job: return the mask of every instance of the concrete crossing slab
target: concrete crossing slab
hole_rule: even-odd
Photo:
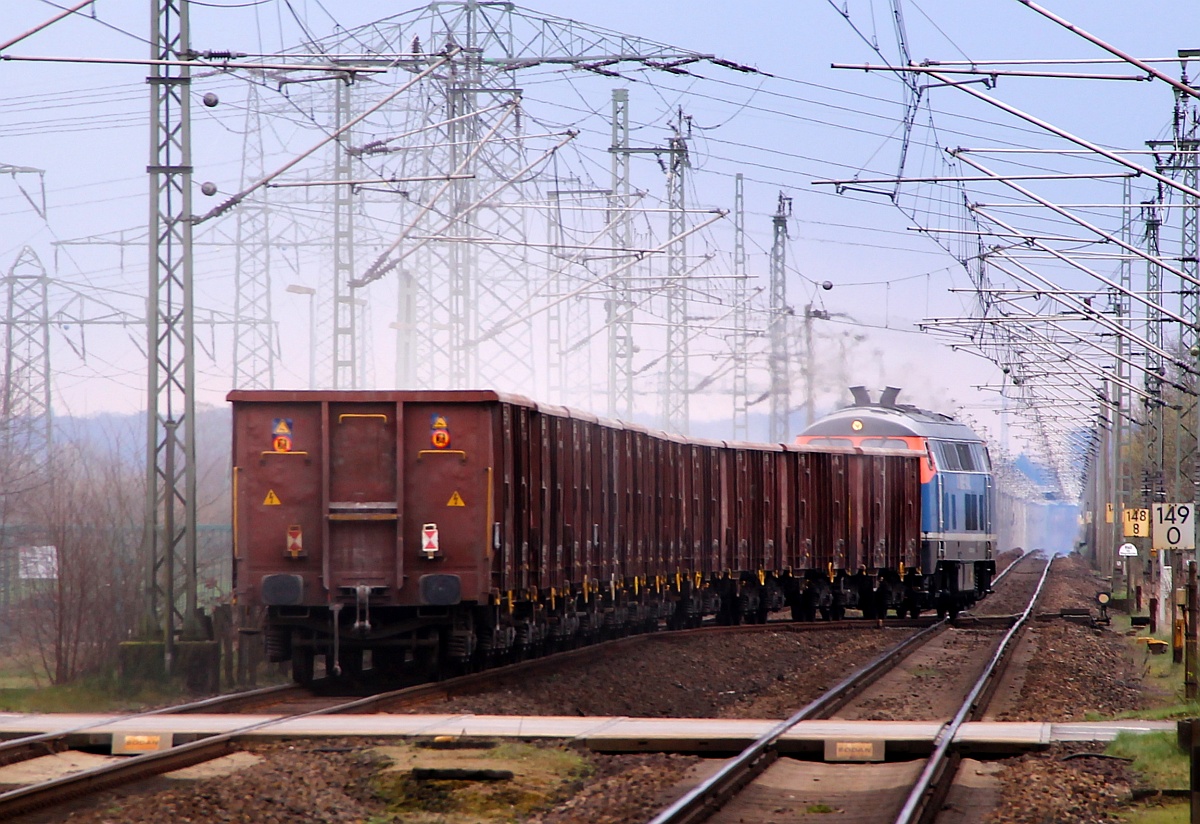
[[[277,715],[186,714],[132,718],[100,714],[0,714],[0,740],[41,733],[68,732],[91,736],[172,733],[177,737],[202,736],[261,726],[246,733],[248,737],[327,737],[342,736],[393,737],[448,736],[577,739],[597,749],[627,748],[652,750],[677,749],[724,751],[760,737],[779,722],[767,719],[711,719],[551,716],[500,716],[457,714],[339,714],[290,719]],[[1174,721],[1136,721],[1124,720],[1069,723],[1029,722],[980,722],[963,724],[956,740],[972,749],[1006,746],[1015,750],[1042,747],[1058,742],[1111,741],[1121,732],[1174,731]],[[831,739],[889,742],[889,747],[926,747],[934,741],[941,725],[935,722],[891,722],[818,720],[800,722],[781,738],[781,749],[806,750]]]

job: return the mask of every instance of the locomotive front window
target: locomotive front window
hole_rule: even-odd
[[[963,471],[978,471],[971,448],[971,443],[958,442],[953,445],[958,454],[960,466]]]
[[[941,469],[948,471],[962,471],[963,468],[960,461],[958,452],[953,443],[940,441],[932,441],[936,446],[938,462]]]
[[[936,445],[937,455],[941,468],[949,471],[970,472],[985,472],[990,471],[990,463],[987,457],[986,451],[981,444],[974,442],[952,441],[930,441]]]
[[[976,465],[980,471],[986,472],[991,471],[990,458],[986,448],[983,444],[973,443],[971,445],[975,460]]]

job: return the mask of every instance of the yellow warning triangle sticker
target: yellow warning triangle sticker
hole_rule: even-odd
[[[446,505],[450,507],[465,507],[465,503],[463,499],[457,491],[454,491],[450,499]]]
[[[263,502],[263,505],[270,506],[277,506],[282,504],[280,499],[273,490],[269,490]]]
[[[290,428],[286,420],[279,420],[275,425],[273,429],[273,435],[284,435],[291,434]]]

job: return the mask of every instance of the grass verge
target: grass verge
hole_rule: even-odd
[[[33,687],[0,688],[0,711],[33,713],[102,712],[131,710],[177,702],[184,694],[183,690],[168,684],[145,684],[133,693],[119,689],[114,675],[85,677],[70,684]]]
[[[1187,801],[1166,800],[1123,812],[1122,811],[1120,820],[1129,824],[1188,824],[1190,817],[1190,807]]]
[[[1158,789],[1187,789],[1190,781],[1190,769],[1189,758],[1178,746],[1174,732],[1157,732],[1141,734],[1121,733],[1106,749],[1106,754],[1132,759],[1132,768],[1139,775],[1146,786]]]

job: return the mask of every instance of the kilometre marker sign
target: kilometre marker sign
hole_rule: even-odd
[[[1153,505],[1152,528],[1152,546],[1156,549],[1195,549],[1194,506],[1189,503],[1163,503]]]

